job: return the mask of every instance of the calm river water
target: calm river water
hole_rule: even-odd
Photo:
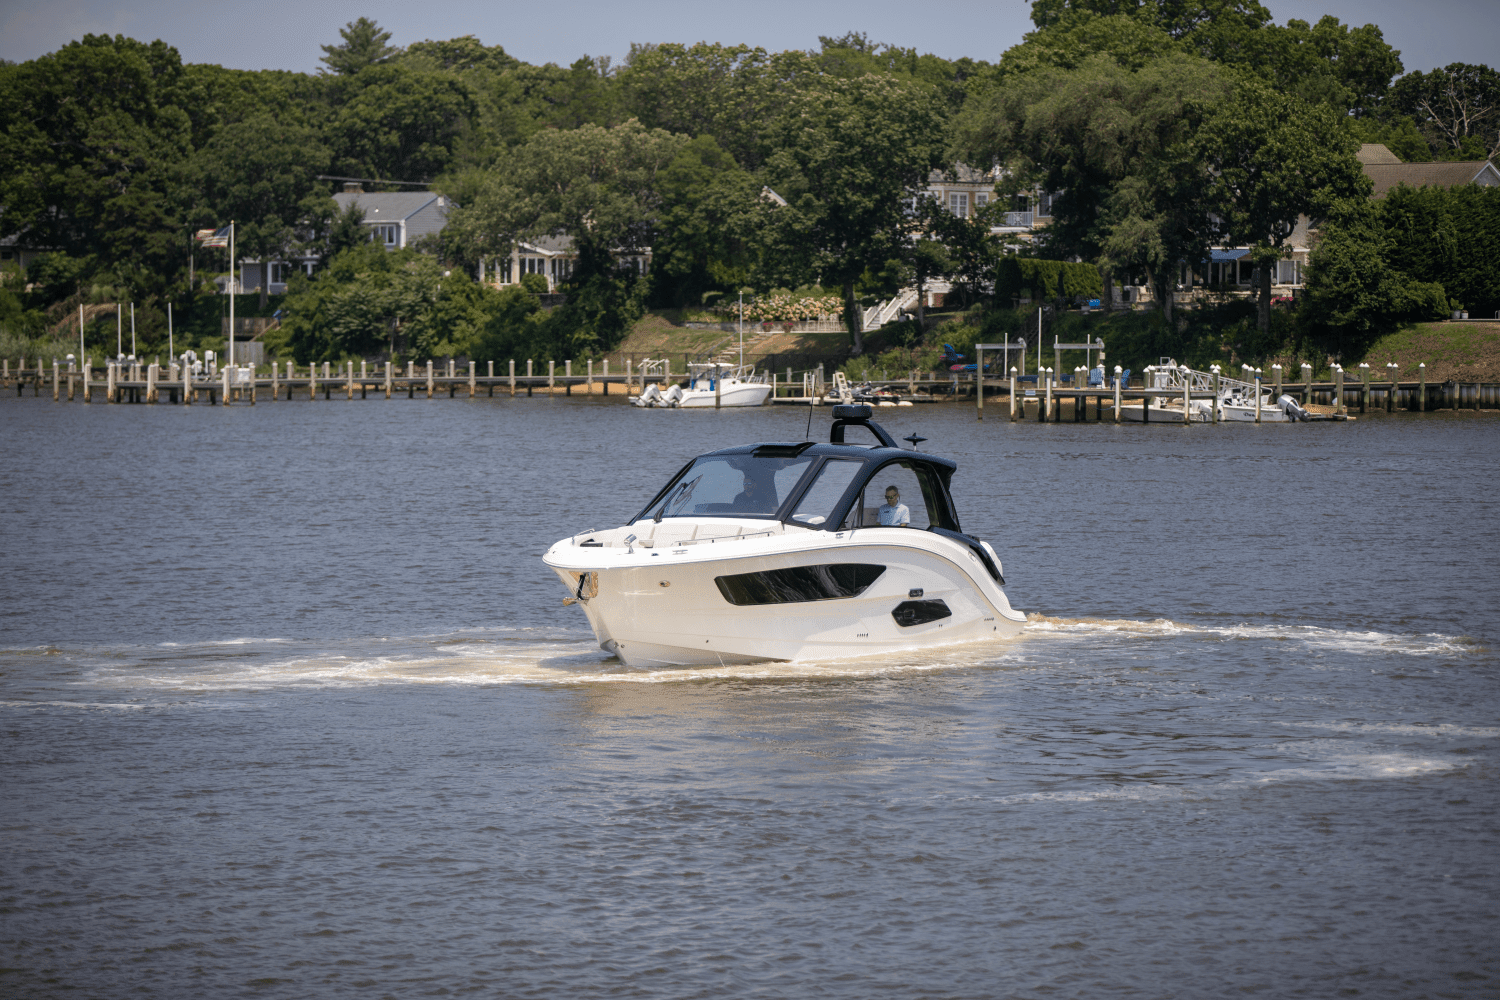
[[[1183,997],[1494,997],[1500,989],[1500,517],[1500,415],[1384,416],[1341,425],[1183,427],[976,423],[968,407],[922,406],[881,412],[891,432],[962,463],[953,490],[966,529],[990,539],[1003,557],[1011,604],[1033,615],[1021,639],[904,659],[633,672],[602,653],[538,555],[558,536],[622,522],[691,455],[734,443],[802,438],[806,410],[642,411],[598,400],[285,401],[252,407],[88,406],[0,396],[3,567],[0,602],[0,994],[19,997]]]

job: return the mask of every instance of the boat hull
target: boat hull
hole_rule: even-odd
[[[679,407],[684,408],[712,408],[718,405],[724,407],[753,407],[763,405],[770,395],[772,388],[769,384],[749,383],[739,383],[725,386],[717,398],[715,391],[704,389],[691,389],[684,391]]]
[[[937,646],[1014,636],[1024,626],[1025,616],[1011,609],[1002,589],[968,548],[932,533],[900,528],[870,529],[842,533],[808,532],[763,543],[762,551],[724,558],[725,545],[692,548],[600,553],[560,543],[545,558],[570,594],[578,595],[600,645],[634,667],[710,665],[776,660],[821,660],[901,653]],[[856,596],[824,600],[742,606],[731,604],[714,580],[719,577],[811,566],[848,563],[884,566],[881,576]],[[913,599],[945,602],[949,616],[913,625],[900,624],[892,612]]]

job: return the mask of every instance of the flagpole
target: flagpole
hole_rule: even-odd
[[[136,333],[134,313],[134,304],[130,302],[130,308],[132,323],[132,357],[135,357],[137,352],[136,341]]]
[[[81,363],[84,356],[84,313],[83,304],[80,300],[79,309],[79,332],[80,346],[79,357]]]
[[[173,342],[173,328],[172,305],[169,301],[167,305],[168,312],[169,332],[169,360],[175,357]]]
[[[229,285],[230,289],[228,347],[228,362],[230,366],[234,365],[235,302],[236,278],[235,274],[234,247],[234,223],[232,219],[230,227],[230,280]]]

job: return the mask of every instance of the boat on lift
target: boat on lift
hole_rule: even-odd
[[[1015,636],[1026,619],[1007,602],[1000,558],[990,544],[962,531],[950,491],[954,461],[899,447],[863,404],[835,406],[829,442],[751,443],[702,455],[687,463],[626,525],[582,532],[556,542],[542,557],[568,591],[564,602],[580,604],[602,648],[634,667],[784,661],[898,654],[935,646]],[[849,427],[868,432],[875,440],[866,446],[843,440]]]
[[[1290,422],[1311,420],[1312,416],[1288,393],[1274,399],[1259,383],[1230,378],[1215,371],[1204,372],[1177,365],[1172,359],[1162,358],[1162,365],[1147,367],[1144,383],[1151,388],[1171,390],[1178,394],[1189,386],[1192,395],[1188,418],[1190,422],[1211,422],[1213,418],[1214,389],[1217,385],[1218,419],[1227,422]],[[1151,397],[1140,403],[1122,404],[1120,414],[1124,420],[1170,423],[1185,421],[1181,395],[1166,397]]]
[[[663,392],[657,385],[650,385],[632,401],[636,406],[678,408],[763,406],[773,387],[764,374],[756,374],[754,366],[729,364],[724,362],[689,364],[689,378],[687,386],[673,385]]]

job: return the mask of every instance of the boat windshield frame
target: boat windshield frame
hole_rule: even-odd
[[[936,527],[951,531],[962,532],[949,488],[950,480],[958,465],[942,457],[896,448],[804,443],[796,444],[762,444],[722,450],[701,455],[684,465],[629,523],[654,520],[661,509],[661,519],[686,517],[751,519],[780,522],[806,530],[833,531],[851,530],[843,524],[853,504],[858,502],[869,482],[891,463],[898,461],[924,467],[934,487],[934,499],[940,515]],[[670,510],[671,496],[700,462],[712,459],[728,459],[733,467],[764,461],[786,467],[793,462],[807,462],[805,467],[772,512],[754,512],[725,509],[704,511]],[[852,460],[861,464],[822,522],[809,523],[791,518],[829,462]],[[728,508],[731,504],[713,501],[706,505]]]

